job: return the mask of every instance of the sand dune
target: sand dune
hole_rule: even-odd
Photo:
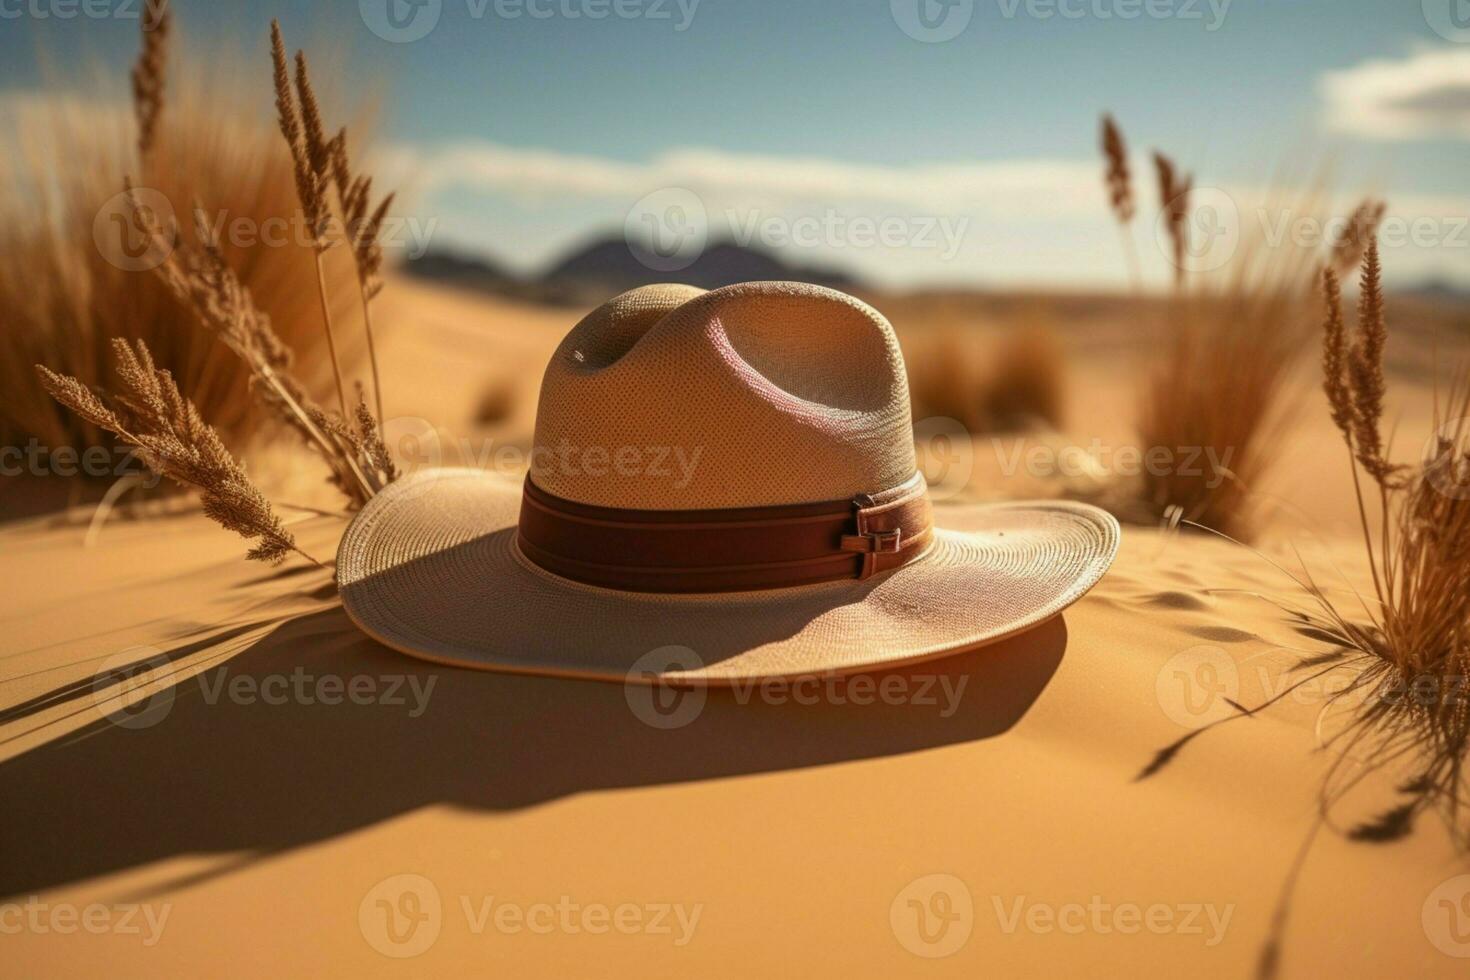
[[[1258,557],[1220,542],[1131,530],[1115,570],[1072,611],[1029,636],[899,675],[933,686],[933,703],[803,705],[720,691],[687,728],[661,732],[637,720],[619,686],[447,671],[392,654],[359,635],[332,601],[327,576],[317,570],[267,573],[239,562],[234,543],[197,515],[115,525],[86,553],[78,529],[27,523],[4,531],[12,598],[4,617],[6,842],[0,889],[10,902],[144,904],[170,909],[162,940],[150,948],[135,936],[7,936],[7,960],[18,973],[103,971],[139,976],[212,964],[212,974],[275,972],[392,975],[404,964],[380,956],[357,923],[359,905],[375,884],[396,874],[423,874],[443,897],[441,935],[412,967],[428,971],[479,964],[520,975],[553,961],[571,973],[635,974],[676,937],[475,932],[459,901],[622,903],[701,906],[695,937],[664,962],[696,975],[734,976],[804,964],[850,975],[896,976],[917,965],[890,927],[889,905],[910,880],[937,872],[961,879],[974,899],[974,932],[961,951],[931,965],[942,975],[1041,975],[1113,964],[1133,969],[1239,977],[1253,968],[1295,849],[1310,829],[1323,767],[1312,693],[1200,736],[1152,777],[1137,779],[1156,753],[1220,705],[1191,673],[1210,663],[1244,705],[1266,700],[1301,653],[1323,647],[1293,632],[1271,604],[1223,589],[1284,593],[1281,577]],[[1288,975],[1455,975],[1455,965],[1428,941],[1419,914],[1431,890],[1457,870],[1442,827],[1428,819],[1409,841],[1376,848],[1324,834],[1311,853],[1293,901],[1284,955]],[[1128,906],[1211,907],[1228,919],[1220,933],[1126,934],[1127,912],[1112,933],[1006,928],[1017,903],[1047,906]],[[152,656],[167,695],[142,714],[104,717],[119,706],[99,668]],[[331,677],[369,685],[373,704],[268,703],[270,680],[302,672],[310,692]],[[304,546],[327,550],[339,529],[321,518],[299,525]],[[1353,796],[1347,815],[1378,811],[1392,795],[1379,783]]]
[[[1349,499],[1319,474],[1342,462],[1322,409],[1310,400],[1296,431],[1268,556],[1203,536],[1129,527],[1115,569],[1078,605],[1033,633],[969,654],[892,673],[903,703],[864,703],[852,687],[803,705],[791,692],[713,691],[691,724],[667,731],[643,723],[621,686],[459,672],[398,656],[358,634],[336,604],[329,572],[293,564],[275,571],[241,562],[239,542],[178,501],[147,520],[115,515],[88,546],[86,508],[0,528],[5,604],[0,620],[0,791],[7,812],[0,844],[0,907],[52,924],[4,937],[6,970],[14,975],[385,975],[445,973],[744,976],[818,972],[855,976],[1112,973],[1248,976],[1262,954],[1294,857],[1312,829],[1328,754],[1318,747],[1337,722],[1318,687],[1201,734],[1144,779],[1157,754],[1208,720],[1279,694],[1299,659],[1325,649],[1275,605],[1305,599],[1273,564],[1297,545],[1316,571],[1348,589],[1366,574],[1347,526]],[[1427,817],[1405,842],[1357,844],[1330,830],[1318,835],[1286,904],[1282,975],[1460,976],[1452,925],[1434,890],[1463,871],[1440,822]],[[430,418],[445,432],[440,457],[527,443],[541,363],[575,316],[401,283],[385,295],[390,415]],[[942,874],[951,913],[958,946],[944,959],[919,959],[909,923],[911,882]],[[1079,432],[1119,438],[1128,392],[1118,360],[1081,367],[1099,401],[1072,406]],[[983,442],[959,499],[1054,490],[1049,480],[999,473]],[[1342,825],[1385,809],[1394,795],[1387,775],[1367,781],[1333,813]],[[307,552],[331,556],[343,522],[317,516],[292,525]],[[95,902],[140,927],[94,935],[72,920]],[[412,960],[383,932],[400,912],[422,950]],[[504,418],[476,421],[484,390],[509,389]],[[623,906],[645,926],[625,935],[599,916]],[[317,476],[304,469],[273,486],[311,496]],[[134,689],[116,672],[141,660],[154,682]],[[1404,430],[1417,430],[1428,402],[1407,401]],[[399,901],[406,880],[421,904]]]

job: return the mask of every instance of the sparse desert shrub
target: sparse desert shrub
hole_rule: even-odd
[[[314,272],[320,319],[331,360],[340,412],[321,410],[292,371],[292,354],[229,261],[202,205],[194,206],[189,236],[169,216],[160,214],[127,179],[119,214],[141,240],[129,255],[148,278],[132,283],[156,282],[189,316],[189,335],[215,340],[247,382],[244,398],[295,432],[319,456],[351,508],[358,508],[399,475],[383,440],[381,414],[375,416],[359,383],[355,408],[349,410],[333,326],[324,258],[338,243],[346,246],[356,267],[355,282],[365,320],[378,284],[381,249],[377,236],[391,195],[370,214],[371,179],[353,172],[347,159],[345,130],[328,140],[303,53],[297,52],[294,90],[288,75],[284,44],[278,25],[272,21],[272,52],[279,127],[289,153],[294,191],[306,231],[302,258]],[[257,543],[247,557],[277,564],[293,551],[307,557],[193,401],[181,391],[171,371],[158,365],[145,341],[110,338],[121,392],[114,395],[42,363],[35,366],[42,389],[79,419],[136,448],[151,470],[199,492],[207,517]],[[166,12],[157,32],[149,34],[133,77],[141,156],[151,162],[160,106],[162,42],[168,24]],[[376,399],[381,407],[376,358],[371,365]]]
[[[1367,622],[1340,610],[1322,588],[1310,588],[1327,618],[1326,629],[1338,641],[1342,665],[1353,669],[1352,681],[1341,696],[1357,705],[1354,723],[1343,736],[1366,748],[1369,765],[1409,757],[1416,768],[1413,777],[1401,787],[1402,800],[1375,819],[1354,829],[1353,836],[1379,841],[1405,835],[1420,812],[1436,806],[1442,808],[1461,847],[1470,847],[1470,826],[1464,821],[1465,755],[1470,743],[1470,471],[1470,372],[1461,372],[1445,406],[1436,403],[1435,430],[1419,466],[1391,464],[1381,429],[1386,386],[1382,366],[1387,330],[1377,245],[1369,238],[1363,262],[1356,330],[1351,332],[1342,313],[1337,274],[1330,267],[1322,273],[1326,313],[1323,346],[1324,382],[1333,418],[1347,446],[1373,588],[1371,600],[1363,606]],[[1328,800],[1347,790],[1350,776],[1327,785]]]
[[[1325,257],[1291,237],[1274,245],[1256,223],[1240,230],[1241,238],[1229,260],[1207,272],[1190,273],[1193,179],[1162,153],[1153,154],[1159,184],[1160,226],[1175,280],[1165,311],[1165,333],[1146,371],[1138,407],[1137,428],[1142,448],[1165,447],[1176,453],[1221,461],[1227,472],[1210,467],[1147,468],[1140,483],[1141,517],[1192,522],[1246,540],[1253,532],[1253,493],[1271,470],[1296,388],[1292,381],[1312,338],[1309,310],[1315,276]],[[1340,270],[1352,268],[1382,214],[1382,206],[1367,201],[1354,214],[1348,232],[1325,259]],[[1104,117],[1105,184],[1114,203],[1128,171],[1114,159],[1124,151],[1114,123]],[[1310,194],[1272,210],[1311,215],[1320,210]],[[1113,210],[1126,234],[1132,209]]]
[[[1292,377],[1310,336],[1299,326],[1305,314],[1310,271],[1306,255],[1281,256],[1257,250],[1239,260],[1253,271],[1173,297],[1168,304],[1166,333],[1146,373],[1136,423],[1140,444],[1218,461],[1228,472],[1218,473],[1211,467],[1144,468],[1141,495],[1147,513],[1158,519],[1170,514],[1244,540],[1252,535],[1251,495],[1276,460]]]
[[[111,99],[88,104],[61,98],[18,111],[0,140],[11,184],[0,203],[0,443],[15,444],[33,437],[48,446],[92,444],[101,438],[94,426],[60,409],[43,388],[32,366],[40,362],[89,386],[110,386],[117,380],[107,359],[113,337],[143,342],[228,445],[239,446],[258,431],[264,407],[249,395],[250,373],[234,354],[198,324],[150,269],[126,268],[146,239],[125,204],[124,179],[130,177],[150,208],[165,201],[186,241],[196,245],[189,216],[198,201],[212,221],[236,222],[247,234],[222,233],[221,251],[293,355],[305,385],[320,392],[323,338],[311,245],[301,239],[291,158],[263,110],[269,105],[256,89],[237,89],[219,65],[200,57],[181,62],[170,56],[168,15],[159,25],[145,24],[144,51],[133,77],[134,119],[109,107]],[[345,249],[335,264],[344,272],[328,278],[328,301],[335,315],[357,323],[359,302]]]
[[[935,331],[931,337],[910,336],[904,341],[914,419],[939,416],[956,419],[973,433],[1002,432],[1042,427],[1061,428],[1065,396],[1065,360],[1055,333],[1041,323],[1030,323],[1011,327],[997,337],[984,337],[974,328],[956,327]]]
[[[516,393],[514,388],[507,380],[488,385],[483,391],[476,405],[474,420],[477,425],[484,426],[496,425],[509,419],[514,411],[516,403]]]
[[[1060,343],[1053,332],[1041,326],[1031,325],[1009,331],[998,343],[988,366],[989,376],[981,391],[982,409],[994,429],[1008,431],[1042,426],[1058,429],[1062,426],[1065,394],[1064,357]]]
[[[914,421],[935,416],[953,418],[970,428],[978,424],[979,414],[976,393],[979,372],[975,357],[972,353],[973,339],[967,343],[961,329],[947,328],[921,334],[914,334],[904,337],[902,343],[904,350]]]

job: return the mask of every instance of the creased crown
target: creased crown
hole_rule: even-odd
[[[869,305],[837,291],[797,282],[754,282],[708,291],[677,285],[650,286],[623,293],[583,319],[561,343],[544,373],[530,476],[539,487],[556,496],[597,506],[663,510],[765,506],[842,499],[899,485],[916,471],[907,383],[899,346],[889,322]]]

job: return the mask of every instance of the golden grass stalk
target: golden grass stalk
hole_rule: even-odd
[[[347,133],[344,127],[332,141],[330,155],[333,177],[342,214],[343,227],[354,259],[373,381],[375,404],[381,434],[381,426],[386,417],[383,410],[382,391],[375,349],[371,302],[382,289],[380,273],[383,259],[380,237],[382,226],[395,195],[391,192],[370,211],[372,178],[353,173],[347,151]]]
[[[362,386],[358,384],[356,409],[350,421],[331,416],[314,407],[309,409],[313,422],[337,442],[345,456],[353,461],[354,467],[363,474],[374,492],[397,478],[399,474],[392,460],[372,412],[368,407]]]
[[[302,385],[291,375],[291,354],[272,329],[269,318],[256,307],[249,292],[228,265],[200,209],[194,211],[196,246],[176,239],[149,217],[134,198],[135,220],[149,236],[152,248],[164,256],[155,269],[174,297],[194,311],[202,328],[218,338],[241,359],[256,381],[255,393],[323,459],[330,471],[332,481],[354,506],[360,506],[398,475],[382,446],[377,427],[370,425],[372,437],[354,435],[344,419],[330,418],[310,400]]]
[[[220,525],[255,543],[246,557],[277,565],[292,551],[321,566],[316,559],[302,551],[258,488],[251,482],[243,466],[228,453],[215,430],[205,423],[195,405],[182,396],[169,371],[157,368],[145,343],[113,338],[112,345],[118,377],[126,394],[107,400],[75,378],[55,373],[37,364],[40,380],[52,397],[90,423],[110,432],[139,451],[140,456],[152,470],[200,493],[205,514]]]
[[[1133,219],[1135,211],[1130,172],[1125,142],[1121,131],[1111,115],[1106,113],[1102,116],[1101,129],[1101,145],[1106,164],[1105,179],[1113,212],[1119,222],[1126,225]]]
[[[150,4],[149,14],[153,19],[144,25],[142,51],[131,73],[133,101],[138,133],[137,147],[140,159],[147,159],[153,144],[164,103],[168,42],[173,17],[165,3],[154,15]]]
[[[1159,187],[1161,207],[1172,249],[1172,260],[1176,287],[1182,288],[1185,282],[1186,262],[1188,251],[1188,219],[1193,180],[1192,176],[1181,174],[1171,159],[1162,153],[1156,151],[1153,156]]]
[[[1348,275],[1359,266],[1367,242],[1374,238],[1386,211],[1385,202],[1368,199],[1358,205],[1345,224],[1343,233],[1333,244],[1328,264],[1339,277]]]
[[[1394,469],[1385,458],[1380,429],[1386,385],[1382,365],[1387,330],[1381,282],[1381,269],[1376,241],[1370,239],[1363,259],[1358,310],[1358,336],[1347,358],[1347,370],[1353,402],[1358,462],[1381,484],[1391,475]]]
[[[1104,113],[1101,122],[1101,148],[1105,163],[1104,182],[1108,192],[1110,206],[1119,226],[1130,277],[1135,289],[1141,286],[1141,275],[1138,258],[1131,232],[1131,223],[1136,213],[1131,174],[1125,140],[1121,131],[1111,114]]]
[[[346,129],[328,141],[320,108],[310,80],[306,55],[299,50],[295,56],[295,97],[287,74],[285,46],[278,22],[272,21],[273,74],[280,129],[292,153],[300,202],[316,240],[318,279],[329,349],[335,351],[331,319],[326,300],[326,276],[322,255],[333,243],[330,236],[332,212],[327,188],[334,185],[341,214],[342,232],[349,245],[355,267],[372,376],[379,433],[384,419],[381,387],[370,303],[381,289],[381,228],[394,195],[390,194],[371,210],[371,179],[353,172],[348,156]],[[340,369],[336,378],[343,418],[348,416]]]
[[[0,444],[22,444],[32,437],[45,446],[87,446],[99,437],[95,427],[57,405],[29,365],[43,363],[92,387],[112,384],[109,342],[114,336],[142,341],[234,449],[262,436],[266,407],[249,394],[251,374],[232,353],[195,325],[193,312],[150,272],[117,259],[137,257],[142,236],[117,203],[123,176],[131,173],[150,206],[168,221],[168,210],[183,216],[195,200],[208,201],[214,226],[254,229],[254,237],[225,235],[219,249],[287,348],[295,352],[300,380],[315,392],[320,388],[323,339],[309,250],[292,235],[275,241],[266,233],[288,226],[297,210],[292,162],[272,124],[232,80],[238,75],[228,59],[215,54],[181,60],[166,19],[144,37],[144,52],[135,71],[140,93],[131,117],[53,95],[33,111],[18,112],[0,127],[0,159],[4,159],[10,187],[0,203]],[[356,302],[346,282],[328,295],[335,314],[350,314]],[[137,157],[140,142],[147,143],[145,160]]]
[[[323,255],[331,245],[329,234],[331,214],[328,196],[330,157],[315,96],[311,86],[304,52],[298,51],[295,60],[295,92],[293,96],[284,42],[278,21],[271,20],[273,75],[279,129],[287,144],[292,160],[298,201],[312,240],[322,321],[333,371],[341,414],[345,419],[349,413],[328,298]]]

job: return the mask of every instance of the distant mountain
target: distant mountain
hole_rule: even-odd
[[[489,258],[445,251],[429,251],[421,256],[407,259],[401,266],[401,270],[414,277],[490,294],[510,297],[531,302],[555,304],[567,304],[580,301],[566,294],[566,290],[544,284],[539,277],[522,278],[512,273]]]
[[[488,259],[445,252],[431,252],[406,262],[403,267],[410,275],[491,293],[539,302],[572,305],[587,305],[639,286],[657,283],[683,283],[711,289],[745,281],[768,280],[802,281],[848,290],[858,285],[853,277],[834,269],[792,265],[765,251],[725,242],[712,243],[686,268],[661,272],[657,258],[636,251],[622,237],[610,237],[594,241],[568,254],[540,276],[516,277]]]
[[[544,277],[545,282],[562,284],[571,288],[587,288],[614,293],[654,283],[675,282],[711,289],[742,282],[764,280],[795,280],[842,288],[852,287],[852,277],[834,270],[793,265],[768,252],[727,242],[717,242],[706,247],[691,264],[682,269],[661,271],[659,258],[644,253],[621,238],[608,238],[595,241],[567,256],[549,270]]]
[[[1460,302],[1470,301],[1470,292],[1463,283],[1452,281],[1447,278],[1436,277],[1427,279],[1398,291],[1421,299]]]
[[[430,251],[420,256],[407,259],[403,265],[403,269],[416,277],[453,284],[488,292],[496,292],[519,282],[517,278],[488,259],[443,251]]]

